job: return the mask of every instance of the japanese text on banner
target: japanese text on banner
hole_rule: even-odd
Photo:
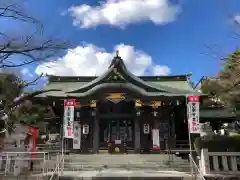
[[[64,100],[64,120],[63,125],[64,137],[66,138],[70,138],[72,139],[74,137],[73,132],[73,128],[74,116],[74,112],[75,100]]]
[[[188,115],[189,131],[190,133],[199,134],[200,132],[199,114],[199,105],[200,101],[199,100],[199,96],[188,96]]]

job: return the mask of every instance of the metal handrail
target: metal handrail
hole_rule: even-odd
[[[57,162],[56,166],[53,172],[53,173],[49,179],[50,180],[52,180],[54,177],[56,173],[56,171],[58,176],[59,176],[59,172],[57,172],[59,169],[60,164],[63,163],[64,157],[64,155],[62,154],[60,159],[59,162]]]
[[[189,154],[189,160],[190,160],[192,165],[197,169],[197,171],[200,176],[200,178],[204,179],[202,180],[206,180],[206,179],[201,171],[194,160],[191,154]],[[192,171],[192,173],[193,173],[193,172]]]
[[[34,154],[38,157],[34,157],[34,159],[31,157],[30,157],[32,154],[32,152],[3,152],[1,153],[0,154],[1,160],[4,161],[11,163],[12,159],[13,160],[15,164],[16,159],[18,161],[26,161],[30,162],[42,160],[45,162],[46,158],[49,160],[49,156],[48,152],[34,152]],[[15,172],[15,171],[8,169],[12,166],[5,164],[5,165],[1,167],[4,168],[0,170],[4,170],[4,174],[5,176],[9,174],[9,173],[11,174]],[[44,165],[43,164],[42,170],[44,173],[45,169]],[[43,155],[43,157],[39,157],[39,155]],[[38,171],[38,170],[35,172],[41,172],[40,170]],[[33,170],[30,171],[33,172]],[[23,173],[25,172],[20,172]]]

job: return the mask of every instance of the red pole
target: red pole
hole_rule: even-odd
[[[31,150],[32,160],[34,160],[35,153],[36,147],[36,138],[38,134],[38,130],[36,128],[32,128],[32,146]]]

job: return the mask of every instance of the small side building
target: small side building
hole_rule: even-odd
[[[200,122],[202,123],[209,122],[212,127],[212,129],[217,131],[222,128],[223,123],[231,123],[237,120],[237,116],[235,111],[234,110],[234,109],[227,107],[224,106],[218,98],[206,97],[207,98],[203,98],[202,101],[200,108]],[[194,88],[197,91],[201,93],[202,93],[202,86],[204,83],[204,81],[208,81],[209,79],[209,77],[203,76],[199,81]]]

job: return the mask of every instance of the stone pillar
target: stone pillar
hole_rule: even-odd
[[[99,145],[99,119],[97,115],[97,111],[95,109],[93,112],[92,110],[93,122],[93,153],[98,153]]]
[[[140,116],[141,114],[138,108],[136,111],[136,117],[134,121],[134,132],[135,130],[134,139],[134,149],[135,153],[140,153],[141,151],[141,147],[140,136],[141,136],[140,129],[141,131],[140,126],[140,122],[139,122],[140,120]]]

